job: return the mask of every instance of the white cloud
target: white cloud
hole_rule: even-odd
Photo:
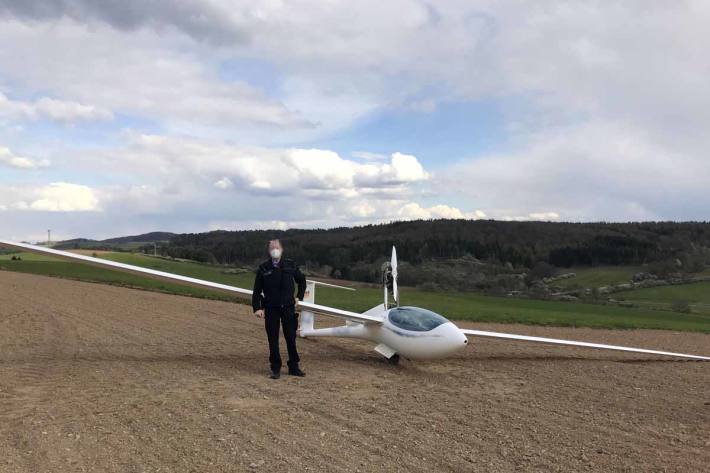
[[[362,162],[344,158],[332,151],[317,149],[243,147],[197,140],[154,135],[130,135],[131,145],[126,148],[108,151],[92,150],[85,155],[83,163],[88,170],[93,166],[109,167],[113,173],[131,172],[160,178],[174,186],[181,186],[186,182],[200,183],[206,181],[218,189],[239,192],[251,192],[261,195],[294,195],[319,199],[352,198],[368,195],[393,193],[401,198],[412,192],[416,185],[428,181],[430,177],[416,157],[394,152],[388,162]]]
[[[0,48],[0,64],[13,66],[0,66],[0,80],[22,84],[24,91],[50,91],[53,99],[45,98],[31,104],[9,102],[4,105],[29,115],[76,119],[120,113],[156,121],[169,128],[182,132],[229,134],[236,129],[248,131],[254,127],[308,128],[314,126],[298,113],[287,109],[283,104],[266,96],[263,91],[242,81],[220,79],[218,69],[222,56],[218,50],[191,43],[173,32],[140,29],[129,35],[103,24],[90,26],[63,19],[50,22],[23,23],[14,19],[1,20],[0,44],[13,44],[13,48]]]
[[[54,21],[64,18],[70,18],[83,22],[108,24],[129,34],[147,25],[162,31],[170,28],[182,31],[199,40],[206,40],[216,44],[222,44],[226,42],[240,42],[246,39],[232,19],[233,15],[230,3],[215,1],[183,0],[156,0],[148,2],[141,0],[123,0],[117,4],[109,2],[97,2],[90,0],[5,0],[0,6],[0,16],[5,15],[31,21]]]
[[[496,217],[501,220],[508,221],[555,221],[560,219],[560,215],[555,212],[535,212],[525,215],[504,215]]]
[[[561,216],[556,212],[533,212],[527,216],[532,220],[551,221],[558,220]]]
[[[222,137],[247,123],[302,129],[308,133],[338,130],[373,111],[395,106],[428,111],[442,100],[514,98],[532,102],[531,114],[511,117],[511,127],[536,128],[562,120],[579,119],[590,113],[638,120],[671,137],[705,129],[710,115],[710,94],[705,93],[703,79],[710,71],[703,40],[710,8],[705,1],[664,3],[635,0],[613,5],[556,0],[540,3],[449,0],[435,3],[407,0],[349,2],[332,0],[325,9],[321,2],[304,0],[296,2],[191,1],[126,2],[122,9],[105,2],[53,2],[40,8],[35,2],[4,2],[5,20],[0,37],[3,44],[14,44],[0,52],[1,63],[14,65],[4,72],[8,78],[40,90],[50,88],[85,103],[159,119],[182,131],[205,127]],[[259,89],[240,82],[219,80],[220,61],[231,59],[259,60],[274,67],[276,100],[265,97]],[[686,117],[671,125],[663,116]],[[118,64],[122,74],[113,73]]]
[[[113,118],[113,114],[108,110],[103,109],[90,105],[85,105],[80,103],[43,97],[32,105],[35,114],[46,117],[52,120],[60,122],[72,122],[86,120],[86,121],[101,120],[107,120]]]
[[[286,230],[290,228],[313,228],[314,226],[311,221],[258,220],[249,220],[233,221],[217,220],[208,223],[207,228],[209,231],[220,230],[230,230],[234,231],[243,230]]]
[[[0,43],[13,45],[0,50],[0,109],[3,120],[51,120],[78,123],[114,116],[122,118],[105,126],[122,127],[125,115],[138,119],[130,124],[143,133],[160,133],[166,136],[139,135],[130,146],[114,145],[114,135],[89,152],[85,143],[64,145],[64,135],[33,146],[22,141],[24,134],[0,128],[1,142],[30,155],[49,156],[64,167],[35,173],[44,181],[28,183],[28,191],[75,172],[95,173],[111,184],[93,188],[105,214],[124,221],[128,229],[143,215],[147,226],[176,224],[198,230],[208,222],[251,222],[255,225],[330,225],[398,218],[494,218],[554,220],[707,219],[710,135],[709,55],[704,51],[710,7],[707,2],[654,2],[631,0],[613,5],[603,2],[507,2],[479,0],[361,2],[329,1],[262,2],[181,0],[177,2],[127,0],[120,8],[108,2],[2,2]],[[350,157],[326,149],[318,140],[367,150],[370,142],[350,143],[346,129],[376,111],[427,114],[443,103],[457,105],[464,101],[491,103],[504,122],[500,147],[483,156],[450,156],[442,151],[442,163],[403,154],[384,155],[358,151]],[[43,161],[8,153],[0,161],[4,166],[41,168]],[[12,202],[31,204],[39,198],[23,196],[0,203],[13,212]],[[423,154],[415,148],[405,148],[417,157]]]
[[[232,188],[234,185],[232,181],[228,178],[226,177],[222,177],[222,178],[215,182],[214,185],[216,188],[224,190]]]
[[[625,123],[597,122],[549,129],[532,137],[524,148],[507,154],[495,154],[453,166],[438,173],[437,188],[446,189],[446,195],[474,200],[494,218],[503,218],[586,220],[635,220],[683,218],[703,220],[707,218],[707,209],[704,203],[710,201],[710,170],[705,157],[686,154],[665,147],[642,130]]]
[[[385,223],[393,221],[425,219],[475,219],[486,218],[482,211],[464,212],[458,209],[444,205],[437,205],[430,207],[424,207],[417,203],[393,199],[389,200],[371,199],[365,198],[357,202],[343,201],[335,201],[327,205],[316,207],[305,212],[298,207],[309,204],[299,200],[294,205],[282,209],[293,213],[289,220],[263,219],[248,217],[238,220],[213,219],[209,225],[209,230],[225,229],[229,230],[262,229],[315,228],[323,228],[346,225],[360,225],[372,223]]]
[[[19,169],[35,169],[49,166],[50,162],[46,159],[38,160],[16,155],[8,148],[0,146],[0,164]]]
[[[393,182],[414,182],[429,179],[429,174],[424,169],[415,156],[404,154],[397,152],[392,155],[391,165],[385,168],[391,173]]]
[[[28,201],[22,200],[13,203],[12,207],[18,210],[53,212],[88,212],[100,210],[99,201],[93,189],[87,186],[80,185],[62,182],[56,182],[43,187],[24,189],[20,192],[30,198]]]
[[[368,161],[380,161],[387,160],[388,156],[384,154],[380,153],[375,153],[364,151],[356,151],[351,153],[353,157],[361,159]]]
[[[431,178],[414,156],[394,152],[387,161],[366,162],[344,158],[332,151],[315,149],[254,148],[165,136],[128,134],[129,145],[119,149],[104,150],[100,149],[77,150],[71,155],[73,165],[81,167],[88,175],[95,172],[113,176],[121,183],[90,187],[63,183],[44,186],[29,185],[3,189],[0,184],[0,205],[6,205],[16,225],[31,225],[26,217],[32,210],[61,211],[67,215],[84,214],[55,224],[57,232],[71,221],[74,232],[87,231],[92,235],[109,230],[113,233],[119,229],[160,228],[181,231],[196,231],[222,224],[227,228],[308,226],[325,227],[402,219],[397,209],[421,195],[420,189]],[[451,215],[444,206],[433,206],[431,212],[438,216]],[[143,180],[146,184],[129,184]]]
[[[37,120],[43,118],[62,123],[71,123],[81,121],[86,121],[107,120],[113,118],[113,114],[110,111],[92,106],[70,101],[53,99],[48,97],[43,97],[33,102],[13,100],[8,99],[6,95],[0,93],[0,117],[5,117],[10,119],[31,120]]]
[[[362,201],[351,206],[349,210],[352,215],[358,218],[368,218],[374,216],[377,210],[370,202]]]
[[[439,218],[446,219],[481,219],[487,216],[482,210],[476,210],[472,212],[463,212],[457,208],[441,204],[426,208],[415,202],[409,202],[398,209],[396,216],[404,220],[421,219],[435,219]]]

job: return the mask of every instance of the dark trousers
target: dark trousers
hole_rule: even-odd
[[[280,329],[279,325],[282,325],[287,347],[289,357],[288,364],[289,368],[297,368],[300,360],[296,346],[296,336],[298,324],[298,320],[294,306],[287,306],[289,307],[265,308],[265,327],[268,339],[270,354],[269,359],[272,371],[280,371],[282,363],[279,347],[279,333]]]

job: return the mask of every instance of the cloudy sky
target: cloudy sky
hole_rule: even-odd
[[[710,33],[710,1],[599,1],[403,0],[373,1],[249,0],[0,0],[0,238],[43,239],[48,227],[58,239],[80,236],[99,238],[158,230],[185,232],[230,229],[338,226],[401,219],[445,217],[582,221],[613,220],[710,220]]]

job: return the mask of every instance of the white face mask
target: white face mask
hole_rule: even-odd
[[[278,248],[275,248],[270,250],[270,256],[274,259],[278,259],[281,257],[282,251],[282,250]]]

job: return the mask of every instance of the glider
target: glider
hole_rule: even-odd
[[[328,284],[309,280],[304,301],[297,302],[301,315],[299,333],[301,337],[343,337],[364,339],[376,343],[375,350],[396,365],[401,356],[410,359],[436,359],[452,355],[467,346],[469,337],[484,337],[559,345],[621,351],[698,360],[710,361],[710,357],[637,348],[477,330],[461,329],[441,315],[423,308],[399,305],[399,298],[396,250],[393,246],[391,259],[383,271],[384,302],[363,313],[357,313],[314,303],[316,284],[335,286]],[[209,289],[250,300],[252,295],[251,290],[150,269],[24,243],[18,243],[0,240],[0,246],[59,258],[175,283]],[[343,319],[346,325],[318,329],[314,327],[314,315],[323,315]]]

